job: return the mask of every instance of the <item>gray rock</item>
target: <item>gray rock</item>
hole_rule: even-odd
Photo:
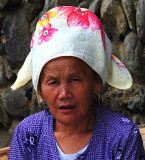
[[[57,6],[57,4],[58,0],[45,0],[44,8],[43,9],[40,14],[40,16],[41,16],[50,9],[56,6]],[[64,3],[76,3],[76,1],[75,0],[67,1],[68,0],[60,0],[60,6],[62,2],[63,3],[63,1],[65,2]],[[74,4],[74,6],[75,6],[75,5]]]
[[[35,30],[36,24],[37,22],[43,15],[45,13],[52,8],[58,5],[59,6],[58,4],[60,4],[62,7],[61,3],[64,3],[65,1],[61,1],[51,0],[45,0],[45,3],[43,9],[39,14],[33,21],[31,24],[32,28],[32,32],[36,31]],[[71,1],[67,1],[68,2],[73,2]]]
[[[145,0],[139,0],[136,13],[136,21],[137,29],[137,33],[141,41],[143,41],[145,44]]]
[[[21,0],[8,0],[8,5],[16,5],[21,3],[23,1]]]
[[[140,0],[133,0],[134,8],[136,12],[137,9],[138,1]]]
[[[28,20],[31,21],[41,12],[44,6],[44,4],[45,0],[27,0],[29,1],[24,1],[24,5],[23,3],[24,7],[24,12]]]
[[[80,2],[80,0],[56,0],[56,4],[57,6],[78,6]],[[50,4],[50,1],[49,4]],[[85,0],[85,1],[87,1]],[[52,1],[52,0],[51,0]],[[84,0],[83,0],[84,1]]]
[[[8,128],[10,124],[11,120],[10,122],[10,117],[5,110],[3,106],[2,100],[0,97],[0,123],[5,127],[3,128]]]
[[[7,130],[4,128],[0,126],[0,148],[2,148],[10,146],[10,145],[12,138],[12,134],[9,133],[8,130]],[[3,158],[2,156],[1,159]],[[4,157],[4,159],[5,159],[5,158]]]
[[[89,1],[85,0],[81,1],[81,2],[78,7],[83,8],[89,8],[89,3],[90,5]],[[80,0],[78,0],[78,1],[79,1]]]
[[[128,103],[127,108],[133,112],[145,112],[145,94],[141,96],[138,96],[129,100]]]
[[[1,61],[0,66],[0,87],[4,86],[5,85],[7,81],[6,80],[4,66],[4,65]]]
[[[22,64],[22,63],[25,59],[30,50],[30,41],[31,37],[29,31],[29,24],[25,17],[25,15],[21,12],[23,11],[18,10],[16,12],[15,10],[12,14],[5,17],[4,22],[3,30],[5,39],[6,40],[5,47],[7,58],[10,63],[14,68],[16,64]]]
[[[137,124],[135,125],[140,125],[141,123],[140,122],[140,118],[139,114],[135,114],[134,116],[133,114],[133,122]]]
[[[135,83],[136,82],[141,82],[141,83],[145,81],[144,77],[143,68],[143,45],[139,40],[137,36],[134,32],[130,32],[125,38],[124,43],[124,54],[122,60],[122,61],[128,69],[133,77]]]
[[[8,0],[1,0],[0,3],[0,10],[2,10],[5,6],[7,4]]]
[[[16,79],[16,76],[13,72],[9,64],[8,63],[6,64],[5,75],[8,80],[11,80]]]
[[[144,91],[141,87],[139,90],[139,94],[141,97],[144,93]]]
[[[48,107],[46,103],[43,103],[39,104],[38,100],[36,96],[37,95],[33,95],[33,102],[31,112],[31,114],[33,114],[43,110],[48,109]]]
[[[124,93],[117,91],[119,92],[116,92],[112,93],[112,98],[120,98],[123,94]]]
[[[121,95],[120,90],[117,94],[117,92],[112,94],[110,98],[110,108],[115,111],[125,116],[127,115],[127,108],[126,110],[127,103],[121,99],[122,93]]]
[[[2,99],[4,106],[4,107],[8,113],[12,116],[19,117],[24,117],[28,116],[30,111],[28,107],[27,100],[27,98],[25,96],[25,92],[21,89],[20,89],[13,91],[10,89],[6,90],[5,90],[2,95]]]
[[[101,6],[101,17],[103,21],[101,22],[104,24],[104,28],[106,32],[109,36],[111,39],[115,40],[119,40],[121,35],[125,35],[127,31],[128,27],[127,21],[125,15],[120,1],[118,0],[104,0]]]
[[[132,95],[134,95],[132,94],[136,91],[135,90],[134,88],[131,88],[125,91],[127,97],[130,97]]]
[[[4,49],[2,42],[0,40],[0,55],[3,55]]]
[[[112,54],[119,58],[121,61],[122,59],[122,58],[124,50],[124,43],[121,41],[112,41]]]
[[[99,18],[100,14],[100,10],[101,4],[101,0],[94,0],[90,2],[89,9],[90,10],[95,13]]]
[[[134,8],[134,4],[132,0],[122,0],[122,5],[124,9],[128,22],[129,26],[132,31],[136,31],[136,19],[135,16],[136,18],[136,13]]]
[[[138,97],[130,99],[128,102],[127,108],[132,111],[134,112],[138,112],[139,111],[138,107],[140,104],[140,98],[138,95]]]
[[[27,84],[25,88],[25,98],[26,96],[28,100],[31,100],[32,99],[33,87]]]

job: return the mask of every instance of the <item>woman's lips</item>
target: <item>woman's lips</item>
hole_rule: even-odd
[[[61,105],[60,107],[59,105],[59,110],[62,112],[67,113],[72,112],[75,108],[75,106],[71,105]]]

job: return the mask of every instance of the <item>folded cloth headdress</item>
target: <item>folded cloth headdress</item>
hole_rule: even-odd
[[[132,83],[132,78],[130,74],[126,68],[118,58],[111,54],[111,43],[104,31],[101,24],[99,20],[94,13],[86,9],[70,6],[61,6],[52,9],[45,13],[42,17],[38,22],[34,33],[31,42],[31,50],[26,59],[22,67],[18,73],[18,76],[15,82],[11,88],[14,90],[26,84],[30,80],[32,79],[34,88],[37,93],[39,77],[42,69],[45,64],[49,61],[55,58],[63,56],[71,56],[76,57],[82,60],[90,66],[94,71],[98,73],[102,80],[103,84],[107,83],[112,86],[121,89],[127,89],[131,87]]]

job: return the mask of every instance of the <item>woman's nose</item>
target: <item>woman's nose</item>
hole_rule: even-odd
[[[61,84],[63,85],[60,85],[59,94],[59,99],[63,100],[64,99],[71,99],[72,97],[72,95],[69,85],[65,84]]]

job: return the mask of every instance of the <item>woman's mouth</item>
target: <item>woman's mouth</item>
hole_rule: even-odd
[[[61,105],[59,108],[60,111],[65,113],[69,113],[73,111],[75,108],[75,106],[71,105]]]

